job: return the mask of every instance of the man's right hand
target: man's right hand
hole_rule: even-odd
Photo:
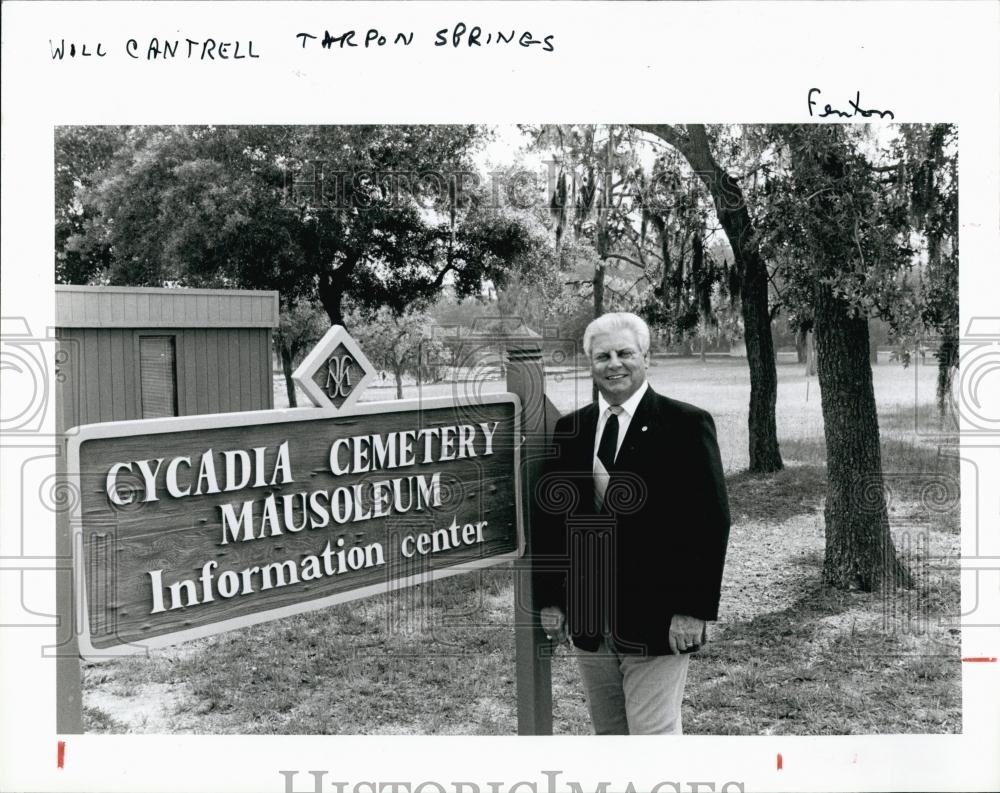
[[[556,606],[550,606],[541,608],[540,615],[540,622],[543,630],[548,638],[558,644],[564,642],[567,638],[565,630],[565,617],[562,609]]]

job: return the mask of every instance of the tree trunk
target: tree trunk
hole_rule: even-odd
[[[777,387],[776,365],[768,304],[768,279],[764,261],[760,253],[755,230],[739,183],[720,167],[712,155],[704,125],[688,124],[686,139],[680,139],[673,127],[662,125],[637,125],[642,129],[660,137],[682,154],[712,194],[718,217],[732,248],[741,277],[743,322],[751,387],[748,424],[750,472],[763,472],[779,471],[783,466],[777,439],[775,415]]]
[[[403,386],[402,381],[403,367],[403,363],[401,360],[393,359],[392,364],[396,386],[396,398],[399,400],[403,399]]]
[[[605,271],[606,263],[602,260],[595,268],[593,283],[594,319],[603,315],[604,311],[605,277]]]
[[[817,376],[817,372],[816,355],[813,331],[807,331],[805,345],[806,349],[805,364],[805,373],[807,377]]]
[[[939,348],[936,354],[938,361],[938,371],[936,391],[939,419],[943,428],[943,426],[952,386],[953,376],[958,364],[959,341],[956,327],[949,325],[943,330]]]
[[[293,352],[283,343],[280,344],[280,352],[284,377],[289,405],[291,408],[297,407],[297,401],[295,389],[295,385],[292,379],[293,369]]]
[[[898,558],[891,538],[884,491],[877,415],[869,356],[869,337],[867,319],[851,317],[848,305],[817,279],[814,295],[816,350],[827,453],[828,492],[825,509],[826,543],[824,578],[833,587],[869,591],[910,583],[909,573]]]
[[[318,289],[318,294],[321,302],[330,319],[331,325],[343,325],[342,303],[343,291],[334,284],[332,279],[321,278]]]
[[[768,309],[767,272],[758,251],[755,238],[746,236],[754,233],[745,227],[750,221],[746,208],[741,205],[741,218],[732,217],[724,225],[730,240],[741,240],[743,265],[745,269],[741,301],[751,388],[748,423],[750,470],[754,472],[774,472],[783,467],[777,439],[776,418],[777,379],[774,348]],[[736,254],[738,263],[742,255]]]
[[[801,328],[796,333],[796,349],[797,363],[802,364],[807,364],[807,358],[806,337],[808,332]]]
[[[594,317],[596,319],[604,314],[604,293],[605,271],[606,261],[602,260],[595,268],[593,283]],[[595,382],[592,385],[592,401],[596,402],[598,399],[598,390]]]
[[[332,325],[344,326],[344,322],[342,310],[342,300],[347,288],[350,273],[356,265],[356,261],[344,263],[335,270],[322,272],[319,279],[317,292],[321,302],[330,319]]]
[[[871,332],[871,326],[869,320],[869,360],[872,365],[878,365],[878,344],[877,340]]]
[[[936,355],[938,362],[938,370],[936,394],[940,425],[943,430],[954,372],[958,365],[959,340],[958,335],[959,322],[957,296],[951,309],[938,316],[937,326],[940,334],[940,343]],[[942,274],[942,236],[937,233],[928,234],[928,264],[932,274]],[[957,274],[951,275],[955,280],[950,291],[957,295]]]

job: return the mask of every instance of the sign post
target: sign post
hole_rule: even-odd
[[[526,339],[509,343],[507,351],[507,390],[518,396],[522,406],[521,474],[524,503],[524,532],[528,555],[515,561],[515,637],[518,731],[519,735],[552,735],[551,660],[552,642],[545,638],[534,603],[531,564],[532,502],[536,484],[541,474],[555,422],[560,414],[545,395],[545,380],[541,348],[537,341]]]
[[[56,612],[57,616],[55,653],[56,659],[56,732],[62,735],[83,734],[82,710],[82,674],[77,636],[77,613],[75,607],[73,576],[73,561],[74,551],[71,527],[65,512],[59,511],[56,516]],[[64,436],[58,440],[59,447],[56,462],[57,477],[62,480],[66,475],[67,441]]]

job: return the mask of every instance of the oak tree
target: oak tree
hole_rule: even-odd
[[[825,581],[834,586],[868,591],[910,582],[910,574],[898,557],[891,538],[884,490],[880,439],[869,351],[869,315],[889,317],[901,303],[902,273],[912,266],[912,252],[907,243],[909,224],[906,209],[881,182],[878,171],[866,154],[863,133],[838,124],[771,127],[776,144],[781,146],[787,167],[768,182],[769,201],[762,211],[767,250],[787,252],[783,272],[786,301],[813,318],[827,460]]]

